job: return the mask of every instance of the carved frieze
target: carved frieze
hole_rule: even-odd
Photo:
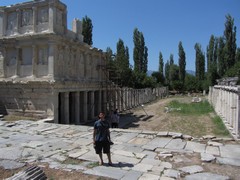
[[[25,9],[27,10],[23,10],[22,13],[22,26],[26,26],[33,25],[33,11],[30,9]]]
[[[16,27],[17,25],[17,13],[15,12],[10,13],[8,14],[7,23],[7,30],[12,31],[18,27]]]
[[[45,8],[40,8],[38,11],[38,24],[47,23],[49,20],[49,12],[47,7],[43,7]]]

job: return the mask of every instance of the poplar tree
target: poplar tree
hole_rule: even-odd
[[[200,81],[204,80],[205,72],[205,57],[203,52],[201,48],[201,45],[198,43],[196,43],[195,45],[196,57],[196,61],[195,59],[196,65],[196,78],[199,82]]]
[[[226,68],[228,69],[235,65],[236,49],[236,26],[234,26],[234,19],[229,15],[226,16],[225,29],[224,34],[224,38],[226,41],[224,49],[224,59],[226,63]]]
[[[180,40],[178,48],[179,50],[179,54],[178,52],[179,56],[179,78],[182,84],[183,85],[184,85],[186,72],[186,59],[184,49],[182,45],[182,43]]]
[[[92,21],[88,16],[85,16],[82,20],[82,35],[84,36],[84,40],[83,41],[89,45],[91,46],[93,44],[92,37],[92,32],[93,28]]]
[[[164,64],[163,60],[163,56],[161,52],[159,54],[159,72],[161,76],[165,75],[163,73]]]
[[[217,58],[218,62],[217,65],[218,65],[217,67],[219,76],[222,77],[223,77],[224,73],[225,75],[226,69],[226,63],[224,59],[224,49],[225,45],[223,37],[219,37],[221,38],[218,38],[218,43],[217,54]]]
[[[145,73],[147,72],[148,56],[148,49],[145,45],[145,42],[144,37],[142,32],[141,32],[136,28],[134,29],[133,38],[134,46],[133,53],[134,67],[134,71],[137,73]]]
[[[210,86],[213,86],[216,82],[217,77],[218,79],[217,66],[217,51],[218,43],[216,38],[215,38],[212,34],[210,38],[209,45],[207,47],[207,75],[208,81]]]
[[[169,80],[170,68],[169,60],[168,60],[165,65],[165,75],[166,83],[169,84],[170,78]]]
[[[124,43],[122,39],[118,39],[120,40],[117,42],[116,62],[117,73],[119,77],[119,81],[121,81],[117,84],[124,86],[128,86],[129,80],[130,79],[129,74],[130,69],[129,66],[129,56],[128,47],[125,47]]]

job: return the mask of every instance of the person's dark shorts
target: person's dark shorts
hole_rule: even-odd
[[[101,141],[103,142],[97,141],[99,142],[95,142],[95,148],[94,146],[96,153],[97,154],[103,153],[101,152],[106,153],[104,154],[109,153],[110,153],[110,145],[108,141]]]

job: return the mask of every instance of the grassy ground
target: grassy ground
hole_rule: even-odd
[[[171,98],[161,99],[153,103],[148,104],[144,106],[144,111],[140,108],[134,109],[134,116],[139,117],[144,116],[146,111],[150,117],[145,120],[138,119],[126,128],[136,129],[158,131],[164,131],[177,132],[193,136],[194,137],[201,137],[207,135],[211,135],[219,137],[231,137],[228,131],[225,127],[220,118],[215,114],[214,110],[208,102],[205,97],[201,97],[203,102],[197,103],[192,103],[192,97],[184,96],[172,96]],[[167,108],[170,111],[166,111]]]
[[[183,103],[177,100],[174,100],[170,102],[168,106],[172,108],[177,110],[173,111],[172,115],[180,116],[182,119],[182,121],[177,123],[173,125],[173,128],[179,126],[179,128],[186,129],[190,132],[194,134],[194,131],[198,131],[199,135],[201,130],[203,133],[207,131],[207,128],[212,128],[212,133],[217,136],[228,136],[230,135],[228,131],[222,121],[220,117],[216,115],[211,115],[214,114],[214,110],[207,100],[202,101],[198,103]],[[211,120],[208,122],[206,122],[206,118],[207,119]],[[188,116],[192,118],[192,120],[189,120]],[[205,126],[208,125],[209,127]]]

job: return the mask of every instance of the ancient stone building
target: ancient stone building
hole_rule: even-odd
[[[19,114],[27,116],[37,116],[43,118],[53,118],[55,123],[76,124],[81,124],[96,117],[99,111],[106,111],[113,107],[121,110],[133,107],[143,103],[148,102],[158,96],[166,95],[166,89],[162,89],[148,90],[121,89],[116,86],[111,86],[111,96],[109,95],[108,80],[108,72],[106,72],[104,67],[106,66],[105,53],[98,49],[83,43],[82,28],[81,23],[78,19],[74,19],[72,25],[72,30],[67,29],[67,6],[58,0],[35,0],[32,1],[0,8],[0,101],[9,113]]]

